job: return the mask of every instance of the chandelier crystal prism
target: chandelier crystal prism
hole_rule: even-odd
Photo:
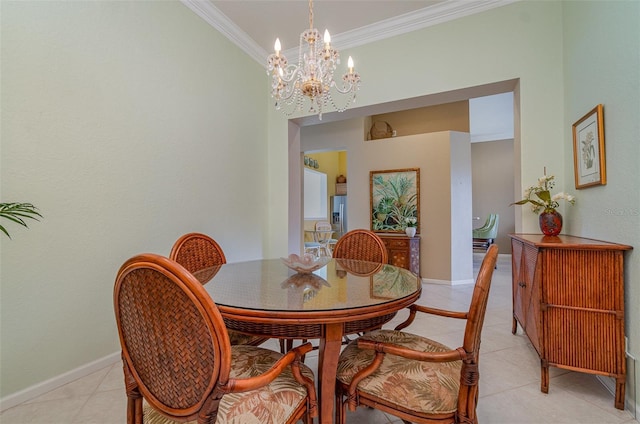
[[[338,112],[342,112],[355,102],[356,92],[359,88],[360,82],[360,75],[355,72],[352,58],[348,57],[348,71],[342,77],[342,84],[338,85],[334,79],[334,73],[336,65],[340,64],[339,52],[331,47],[331,42],[329,31],[325,30],[322,44],[320,44],[320,34],[313,26],[313,0],[309,0],[309,28],[300,34],[298,65],[290,64],[282,52],[280,41],[277,38],[274,47],[275,53],[269,55],[267,63],[267,74],[271,74],[271,95],[275,100],[275,108],[282,111],[289,116],[297,110],[301,112],[307,99],[310,105],[309,112],[313,114],[318,114],[321,121],[324,109],[330,105]],[[344,97],[339,107],[334,99],[334,95]]]

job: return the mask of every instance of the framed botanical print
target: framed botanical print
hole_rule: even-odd
[[[370,171],[370,192],[371,230],[378,232],[404,232],[408,219],[416,223],[419,233],[420,199],[420,176],[419,167],[409,169],[402,169],[375,171]]]
[[[572,128],[573,132],[573,144],[575,185],[576,189],[580,189],[596,185],[602,185],[606,184],[605,150],[604,135],[603,105],[599,104],[574,124]]]

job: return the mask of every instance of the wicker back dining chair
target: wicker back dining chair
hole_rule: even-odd
[[[193,274],[197,274],[202,275],[202,271],[226,263],[226,257],[220,245],[213,239],[205,234],[197,233],[189,233],[180,237],[174,244],[171,250],[169,258],[179,263],[186,269]],[[269,339],[265,337],[244,334],[233,330],[228,330],[232,345],[249,345],[258,346]],[[210,277],[215,273],[209,273]],[[204,283],[207,281],[200,281]]]
[[[196,421],[200,423],[262,423],[266,422],[293,423],[303,417],[308,424],[316,414],[316,398],[312,371],[301,362],[301,357],[312,348],[309,344],[293,349],[285,355],[255,346],[231,346],[222,316],[208,293],[195,277],[175,261],[155,254],[142,254],[127,260],[119,270],[114,287],[114,306],[122,353],[127,404],[127,423],[132,424]]]
[[[359,260],[382,263],[387,263],[388,259],[388,255],[387,250],[381,238],[371,231],[363,229],[356,229],[348,232],[339,238],[333,250],[333,257],[338,258]]]
[[[169,257],[179,263],[189,271],[194,272],[217,265],[221,265],[226,263],[226,257],[221,247],[214,239],[204,234],[194,232],[182,235],[173,245]]]
[[[465,312],[457,312],[416,305],[409,306],[409,318],[393,330],[375,330],[350,343],[340,355],[337,377],[337,423],[344,423],[347,405],[351,411],[361,404],[378,409],[412,423],[477,423],[476,409],[478,397],[479,372],[478,367],[481,334],[493,272],[497,258],[498,245],[492,245],[485,256],[478,274],[469,310]],[[413,322],[417,312],[467,320],[462,345],[454,349],[424,337],[401,331]]]

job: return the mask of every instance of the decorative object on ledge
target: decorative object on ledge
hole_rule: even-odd
[[[573,139],[574,165],[575,185],[576,189],[580,189],[596,185],[606,185],[606,179],[603,110],[603,105],[599,104],[579,120],[572,125]]]
[[[556,209],[559,205],[558,201],[564,199],[572,205],[575,204],[575,197],[569,194],[562,192],[555,195],[551,196],[551,190],[555,185],[555,175],[546,176],[546,168],[545,166],[543,176],[539,178],[537,186],[532,186],[526,189],[524,193],[525,198],[510,205],[523,205],[527,203],[531,203],[533,213],[538,213],[543,210],[539,217],[539,225],[542,232],[548,236],[556,236],[561,232],[563,221],[560,213]],[[535,194],[537,199],[531,197]]]
[[[306,156],[304,156],[304,165],[309,167],[310,168],[318,169],[319,168],[319,164],[318,161],[310,157]]]
[[[282,111],[288,116],[292,115],[295,110],[302,110],[305,99],[309,100],[310,107],[309,112],[313,114],[318,114],[320,120],[322,119],[323,107],[330,105],[340,112],[346,110],[355,100],[356,91],[359,89],[360,77],[354,70],[353,58],[349,57],[348,62],[348,72],[342,76],[342,89],[338,86],[333,76],[336,65],[340,63],[339,52],[331,47],[329,31],[325,30],[323,39],[324,45],[320,44],[320,35],[318,30],[313,27],[313,0],[309,0],[309,29],[302,32],[300,36],[299,57],[297,65],[289,64],[287,58],[282,54],[280,40],[276,39],[274,48],[276,52],[268,57],[267,73],[271,75],[271,94],[275,101],[275,107],[279,110],[283,107],[292,107],[288,112]],[[331,91],[347,97],[343,107],[336,105]]]
[[[371,230],[378,232],[388,232],[403,233],[406,225],[405,218],[418,218],[420,214],[420,202],[419,167],[409,169],[402,169],[378,171],[370,171],[370,197],[371,219]],[[418,233],[419,227],[416,227]]]
[[[393,130],[391,126],[387,122],[383,121],[377,121],[372,124],[369,134],[370,134],[370,139],[373,140],[388,138],[391,138],[393,135]]]

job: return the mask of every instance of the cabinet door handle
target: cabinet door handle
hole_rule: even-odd
[[[526,287],[526,284],[523,282],[518,282],[518,286],[522,287],[522,288]]]

